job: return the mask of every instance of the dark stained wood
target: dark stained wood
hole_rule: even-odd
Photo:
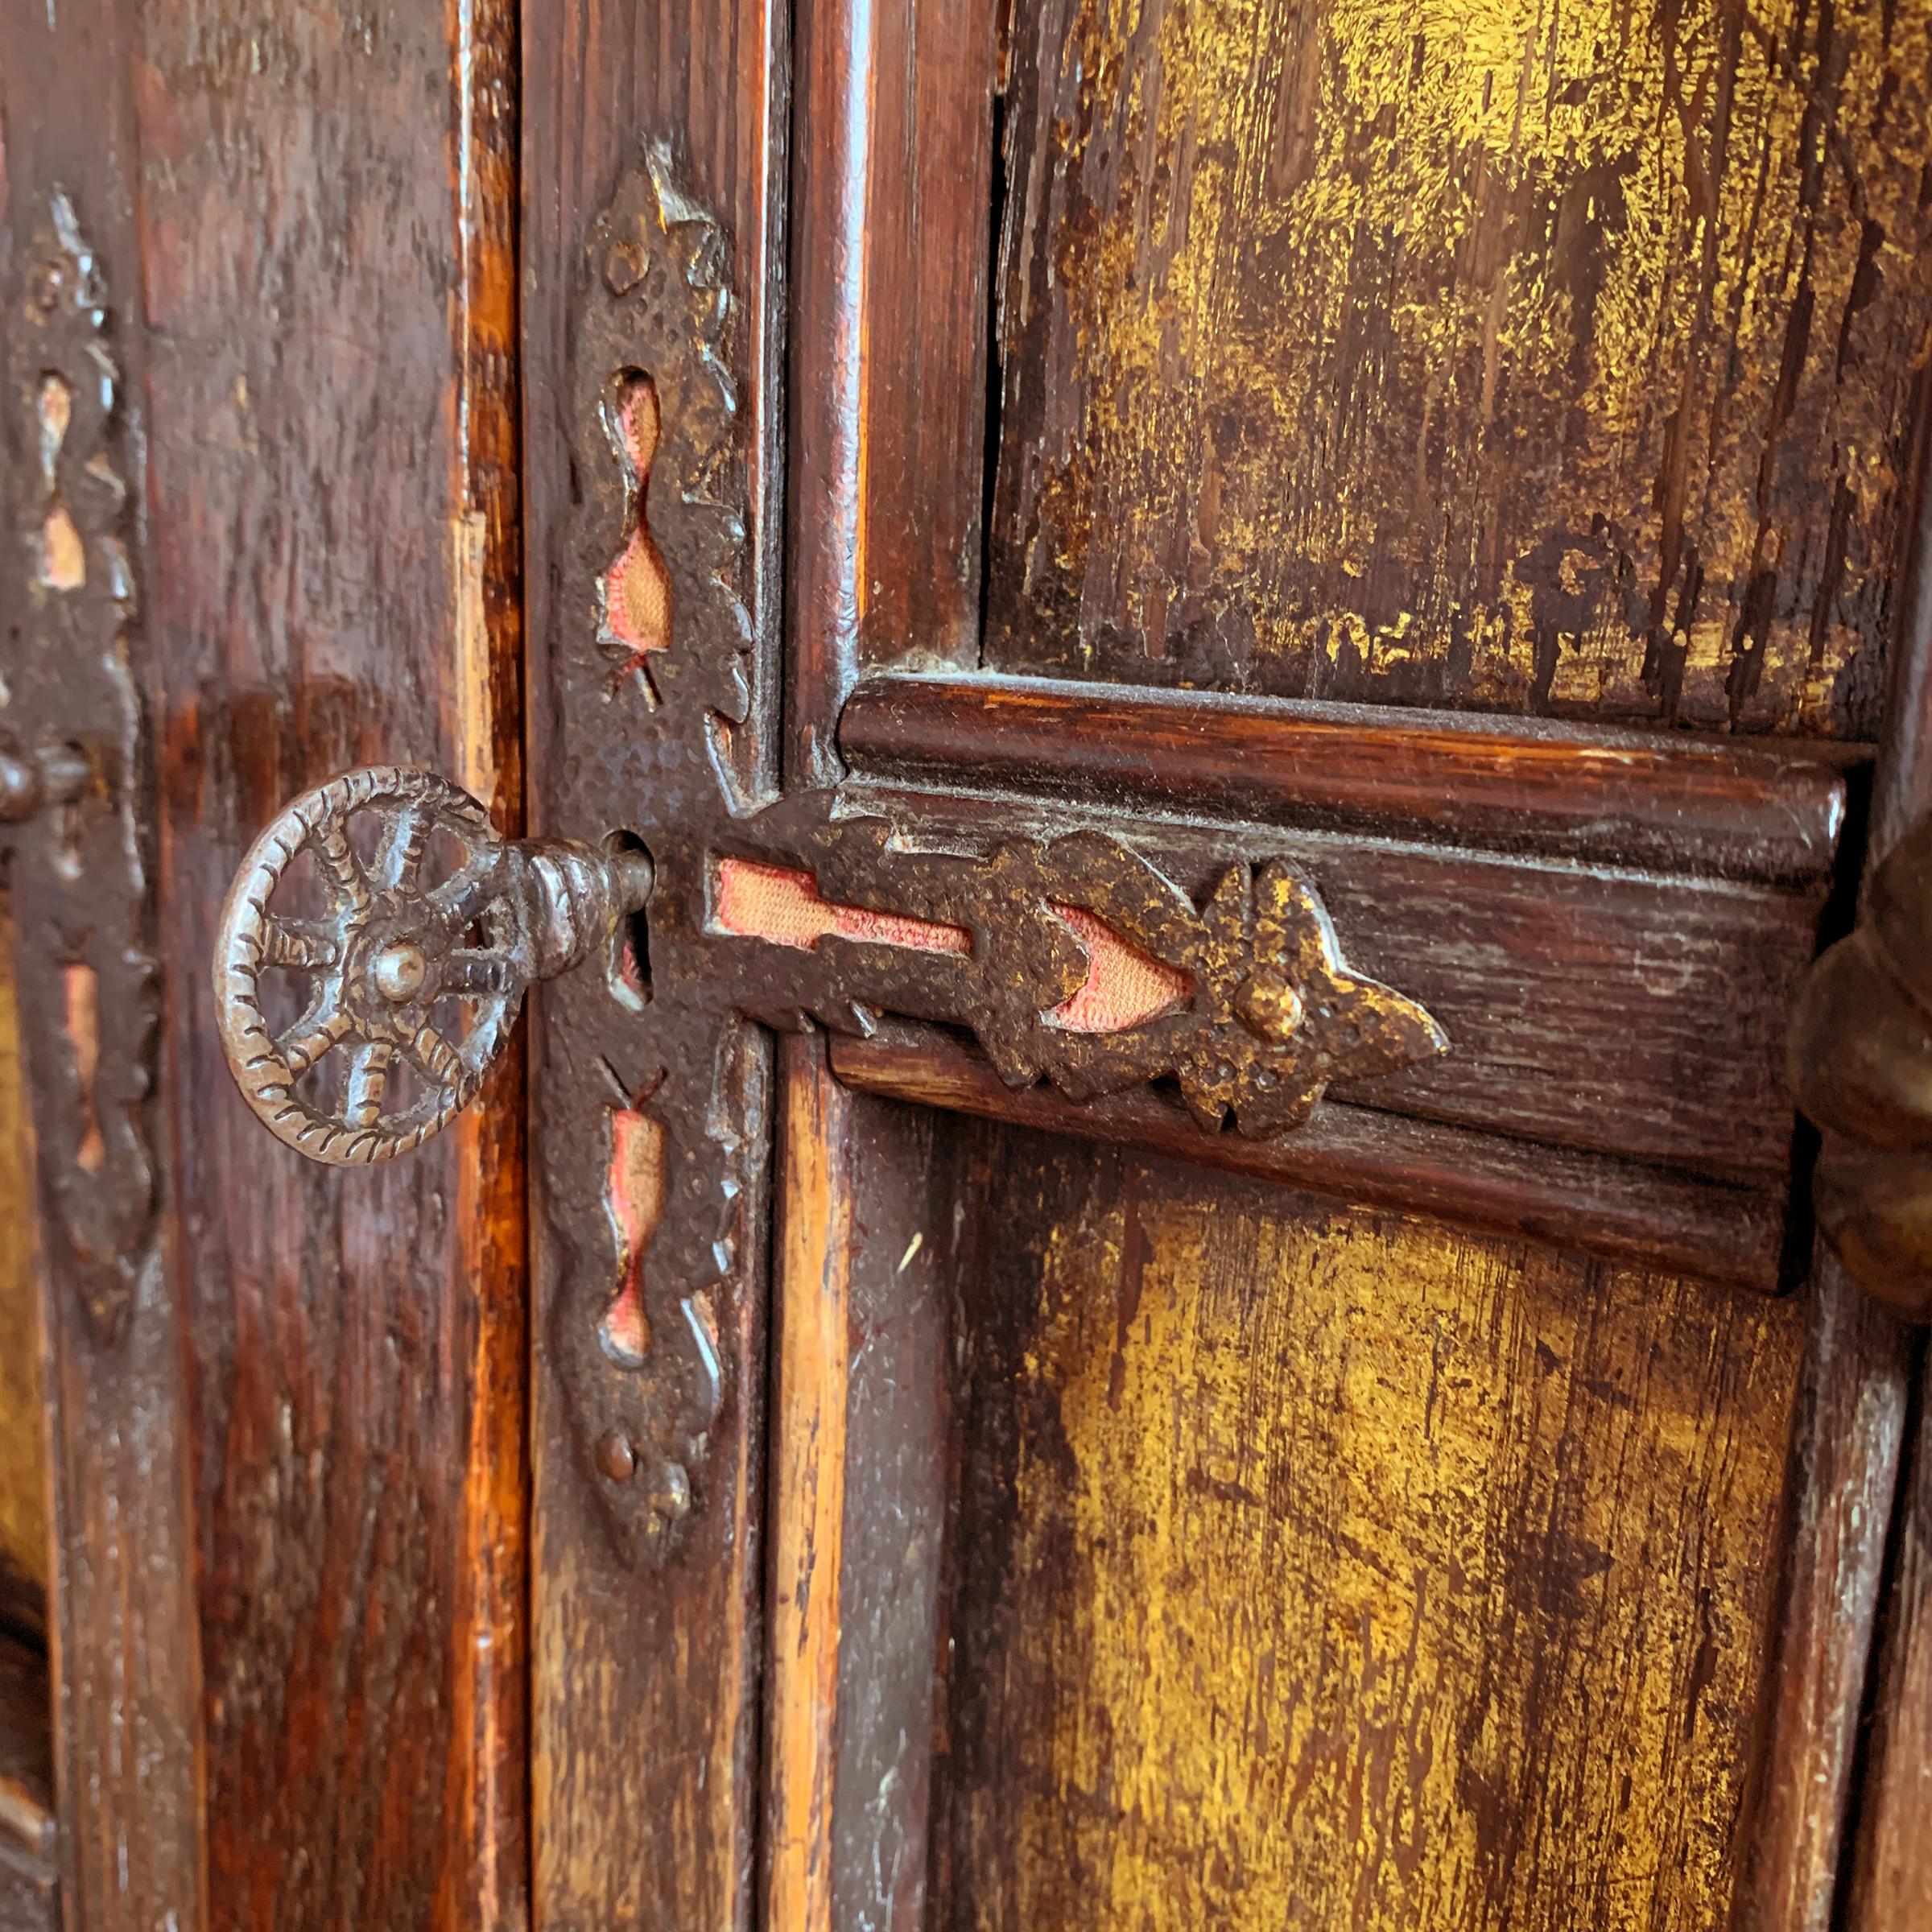
[[[33,1150],[22,1074],[11,924],[5,902],[0,899],[0,1228],[9,1231],[0,1241],[0,1335],[8,1339],[0,1351],[0,1633],[43,1633],[48,1551],[46,1453],[47,1426],[40,1388],[41,1342],[33,1241]]]
[[[1125,11],[1049,5],[1019,21],[990,655],[1001,667],[1340,696],[1872,736],[1912,504],[1913,359],[1927,308],[1919,183],[1927,144],[1922,29],[1876,7],[1744,24],[1675,11],[1509,22],[1481,38],[1430,18],[1177,4]],[[1586,1900],[1564,1895],[1565,1860],[1620,1855],[1674,1804],[1648,1745],[1622,1757],[1627,1781],[1593,1806],[1583,1780],[1550,1780],[1567,1805],[1548,1863],[1476,1849],[1520,1888],[1455,1913],[1472,1922],[1721,1923],[1747,1860],[1741,1923],[1812,1927],[1826,1922],[1905,1388],[1896,1335],[1860,1311],[1827,1267],[1807,1303],[1777,1313],[1786,1398],[1773,1427],[1733,1406],[1751,1439],[1760,1534],[1747,1605],[1680,1651],[1702,1712],[1716,1671],[1736,1688],[1725,1729],[1690,1774],[1719,1780],[1699,1851],[1645,1862]],[[1137,1680],[1088,1703],[1089,1756],[1107,1779],[947,1869],[960,1923],[1212,1918],[1187,1886],[1220,1882],[1163,1735],[1130,1736],[1121,1720],[1186,1706]],[[1013,1728],[981,1761],[997,1811],[1047,1730],[1123,1653],[1121,1612],[1178,1600],[1182,1632],[1202,1613],[1197,1514],[1053,1661],[1015,1688],[1004,1657],[958,1660],[973,1696],[1005,1697]],[[1358,1856],[1281,1916],[1364,1923],[1368,1887],[1417,1869],[1414,1811],[1380,1809],[1389,1785],[1358,1781]],[[1074,736],[989,777],[962,753],[949,775],[971,791],[1018,786],[1112,806],[1177,796]],[[1036,1529],[1038,1510],[1092,1494],[1062,1389],[1041,1404],[1030,1516],[1011,1495],[986,1520]],[[1393,1299],[1474,1291],[1479,1249],[1405,1229],[1374,1286]],[[1722,1564],[1737,1524],[1706,1499],[1634,1481],[1629,1506]],[[1100,1194],[1038,1222],[1047,1253],[1076,1247],[1112,1205]],[[1305,1406],[1257,1403],[1242,1439],[1265,1455]],[[1327,1253],[1347,1292],[1366,1233],[1360,1220],[1329,1226]],[[1109,1833],[1153,1841],[1124,1880],[1096,1880]],[[1117,1507],[1102,1576],[1139,1563],[1134,1520]],[[1211,781],[1304,804],[1304,791],[1228,764]],[[1067,1567],[1050,1529],[1019,1582],[1049,1591]],[[1710,1344],[1713,1373],[1748,1373],[1756,1336]],[[1709,1405],[1686,1399],[1665,1435],[1711,1429]],[[1530,1780],[1482,1781],[1484,1800],[1525,1802]],[[1231,1725],[1207,1727],[1203,1761],[1224,1762]],[[1622,1313],[1607,1286],[1585,1294],[1593,1320]],[[1472,1641],[1496,1642],[1488,1604],[1472,1607]],[[1843,151],[1860,159],[1835,175],[1808,155]],[[901,782],[936,774],[879,762],[872,775]],[[1394,1446],[1381,1464],[1413,1477],[1414,1453]],[[1016,1612],[1014,1650],[1045,1641]],[[1718,982],[1686,1012],[1725,1009]],[[1647,864],[1671,848],[1660,812]],[[1533,1001],[1533,1027],[1570,1004]],[[1150,1756],[1148,1802],[1128,1801]],[[884,1050],[837,1043],[841,1062]]]
[[[1901,1509],[1907,1527],[1920,1504],[1899,1485],[1913,1379],[1913,1349],[1904,1325],[1860,1290],[1821,1241],[1814,1253],[1811,1321],[1801,1429],[1794,1446],[1791,1538],[1751,1862],[1736,1918],[1738,1932],[1821,1932],[1844,1922],[1845,1819],[1855,1803],[1862,1716],[1868,1707],[1874,1642],[1892,1521]],[[1922,408],[1913,464],[1915,514],[1901,541],[1902,597],[1889,654],[1886,704],[1863,861],[1868,881],[1932,797],[1932,502],[1925,488],[1932,425]]]
[[[1450,1037],[1448,1055],[1337,1096],[1391,1110],[1786,1188],[1791,1114],[1782,1084],[1783,1038],[1797,985],[1814,946],[1820,893],[1747,888],[1618,869],[1596,870],[1367,837],[1220,828],[1210,832],[1150,816],[1128,819],[989,797],[853,786],[840,801],[845,822],[876,815],[904,842],[959,852],[1089,826],[1125,836],[1198,901],[1236,858],[1287,858],[1311,879],[1351,964],[1426,1007]]]
[[[836,778],[840,708],[862,663],[918,627],[923,662],[972,662],[979,627],[994,39],[994,5],[812,0],[798,9],[793,188],[786,775],[795,785]],[[915,1926],[923,1909],[943,1443],[937,1393],[943,1328],[921,1209],[929,1186],[930,1127],[908,1132],[890,1109],[844,1096],[824,1071],[822,1046],[788,1042],[778,1397],[774,1410],[766,1920],[773,1932],[838,1932],[846,1926]]]
[[[947,1640],[951,1694],[935,1798],[935,1926],[953,1928],[1275,1926],[1707,1928],[1723,1922],[1745,1844],[1736,1827],[1759,1744],[1758,1711],[1781,1581],[1778,1526],[1806,1336],[1803,1308],[1320,1205],[1220,1174],[1008,1129],[964,1129],[956,1398],[962,1455]]]
[[[1038,680],[869,679],[855,692],[841,729],[857,780],[846,812],[879,811],[906,836],[949,849],[1089,824],[1125,834],[1202,893],[1232,850],[1290,857],[1315,880],[1350,962],[1426,1005],[1450,1038],[1447,1057],[1336,1094],[1368,1107],[1756,1185],[1759,1196],[1719,1274],[1773,1286],[1793,1132],[1782,1070],[1789,1013],[1814,944],[1826,871],[1843,815],[1843,780],[1832,764],[1799,752],[1392,712],[1117,690],[1091,694]],[[1695,1187],[1696,1211],[1660,1208],[1653,1264],[1711,1251],[1710,1236],[1739,1203]],[[1589,1164],[1557,1163],[1540,1213],[1564,1240],[1596,1243],[1578,1189]],[[1179,857],[1188,838],[1174,822],[1240,809],[1284,828],[1281,835],[1223,832]],[[1643,1173],[1604,1179],[1627,1235]],[[1348,1180],[1382,1199],[1404,1157]],[[1022,790],[1067,801],[1054,809],[999,795]],[[968,794],[952,803],[906,787],[923,783]],[[1665,1222],[1704,1230],[1685,1244],[1662,1233]]]
[[[59,1831],[52,1859],[68,1921],[91,1932],[139,1932],[204,1916],[201,1701],[182,1274],[162,1226],[150,1218],[138,1236],[146,1249],[112,1257],[126,1290],[118,1324],[99,1323],[70,1266],[73,1250],[18,1222],[13,1238],[40,1249],[40,1398],[45,1404],[52,1596],[47,1608]],[[116,0],[79,0],[70,7],[9,5],[0,14],[0,181],[6,200],[0,270],[7,377],[0,497],[17,532],[31,475],[19,418],[37,378],[12,365],[28,328],[21,276],[61,190],[94,257],[105,311],[101,341],[117,367],[111,410],[93,452],[141,502],[147,319],[135,156],[138,14]],[[152,609],[153,555],[140,546],[141,523],[124,512],[98,517],[114,493],[104,488],[81,537],[100,584],[116,541],[130,550],[134,619],[121,632],[148,723],[160,714],[157,662],[167,633]],[[23,929],[14,963],[22,1001],[43,1018],[23,1042],[39,1131],[62,1119],[59,1059],[76,1035],[56,1038],[43,1018],[60,1011],[64,965],[15,898]],[[19,639],[31,619],[20,571],[32,552],[11,539],[0,602],[10,637]],[[52,1880],[43,1852],[5,1882],[39,1924]],[[55,1183],[65,1150],[55,1144],[39,1167],[40,1229],[60,1212]],[[150,772],[125,771],[129,811],[147,821]],[[101,930],[112,935],[122,915],[113,878],[99,880]],[[142,1108],[140,1124],[164,1173],[169,1164],[157,1109]],[[138,1027],[138,1015],[96,1015],[107,1028]]]
[[[1009,789],[1125,810],[1144,806],[1317,829],[1356,832],[1748,881],[1798,882],[1830,873],[1845,813],[1839,774],[1805,749],[1591,728],[1353,705],[1297,703],[1040,679],[924,675],[871,679],[856,688],[840,718],[840,745],[856,776],[889,780],[947,779],[974,789]]]
[[[1864,1752],[1856,1804],[1858,1827],[1843,1923],[1849,1932],[1905,1932],[1924,1922],[1932,1897],[1932,1411],[1921,1398],[1917,1435],[1906,1459],[1875,1674],[1872,1728]]]
[[[446,1767],[446,1827],[434,1908],[436,1932],[516,1926],[529,1920],[529,1224],[525,1055],[520,1041],[506,1055],[489,1104],[467,1113],[452,1133],[457,1179],[456,1282],[474,1284],[469,1323],[471,1425],[464,1447],[454,1610],[452,1745]],[[449,7],[459,127],[456,458],[461,505],[454,663],[456,778],[474,796],[492,801],[498,825],[520,832],[525,822],[521,347],[518,291],[520,8],[514,0],[462,0]]]
[[[1902,1460],[1890,1539],[1880,1639],[1872,1648],[1868,1731],[1859,1761],[1860,1785],[1854,1800],[1858,1828],[1841,1922],[1848,1932],[1897,1932],[1923,1921],[1932,1893],[1932,1405],[1927,1402],[1929,1359],[1922,1341],[1909,1351],[1897,1325],[1884,1311],[1868,1310],[1864,1317],[1870,1338],[1864,1385],[1850,1392],[1860,1409],[1843,1402],[1827,1424],[1874,1411],[1889,1428],[1869,1477],[1856,1463],[1841,1480],[1856,1497],[1860,1486],[1884,1480]],[[1922,444],[1919,518],[1889,695],[1888,731],[1874,795],[1874,864],[1932,805],[1932,522],[1923,470],[1929,451]],[[1866,1562],[1855,1602],[1870,1641],[1874,1562]],[[1916,1393],[1918,1430],[1911,1437],[1904,1398],[1909,1372]],[[1824,1278],[1847,1301],[1857,1290],[1834,1268]],[[1849,1730],[1850,1709],[1836,1714],[1841,1730]],[[1839,1471],[1821,1472],[1828,1483]]]
[[[46,1656],[0,1631],[0,1926],[10,1932],[50,1932],[57,1922],[57,1831],[53,1785],[52,1729]]]
[[[787,774],[804,782],[836,777],[836,722],[849,685],[866,659],[896,655],[902,638],[915,635],[922,663],[975,663],[980,621],[993,168],[995,0],[811,0],[797,9],[791,286],[791,605],[795,648],[787,694]]]
[[[722,1394],[677,1551],[653,1568],[616,1535],[576,1409],[571,1364],[597,1346],[594,1335],[571,1331],[594,1286],[577,1278],[551,1210],[536,1245],[532,1402],[532,1693],[533,1918],[555,1927],[747,1926],[755,1905],[763,1391],[764,1055],[744,1040],[718,1104],[758,1145],[742,1150],[754,1185],[736,1197],[738,1221],[725,1279],[707,1290]],[[722,225],[720,273],[732,296],[720,354],[735,393],[730,493],[745,525],[743,573],[727,587],[749,616],[749,712],[731,740],[737,780],[754,797],[771,786],[778,764],[781,404],[790,9],[771,0],[568,0],[526,31],[523,53],[523,313],[533,827],[552,832],[565,811],[609,812],[585,833],[636,821],[636,804],[607,784],[593,802],[586,777],[592,749],[565,733],[583,694],[562,686],[591,640],[567,632],[587,587],[564,576],[582,535],[566,519],[601,479],[572,473],[592,427],[574,419],[572,293],[581,287],[592,225],[649,143],[663,143],[679,190]],[[568,1158],[572,1188],[601,1191],[612,1111],[642,1104],[597,1074],[595,1096],[565,1104],[560,1063],[534,1090],[533,1139],[547,1162]],[[679,753],[674,771],[654,766],[655,811],[696,800],[712,774]],[[662,1245],[641,1263],[654,1281],[671,1273]],[[597,751],[615,760],[625,748],[609,727]],[[554,1011],[576,1023],[576,994],[562,990]],[[674,526],[663,502],[650,502],[658,535]],[[667,1289],[666,1319],[690,1320]]]
[[[290,795],[348,766],[399,758],[465,776],[514,828],[520,803],[514,632],[492,627],[517,605],[516,398],[505,360],[515,299],[506,171],[514,159],[514,16],[506,6],[260,10],[214,1],[189,10],[141,10],[133,56],[148,328],[146,496],[161,791],[162,953],[171,964],[163,1039],[188,1322],[171,1345],[196,1362],[192,1492],[205,1707],[208,1921],[212,1926],[467,1925],[522,1901],[520,1491],[522,1201],[514,1072],[489,1092],[478,1126],[391,1171],[346,1178],[312,1167],[264,1136],[229,1092],[201,977],[225,886],[249,839]]]
[[[1909,489],[1917,349],[1932,312],[1924,8],[1867,0],[1821,10],[1791,1],[1758,14],[1672,6],[1467,15],[1273,0],[1235,12],[1187,0],[1120,10],[1052,0],[1015,20],[1001,334],[1006,374],[992,551],[989,658],[1001,667],[1339,697],[1872,737]]]
[[[852,1139],[856,1154],[855,1221],[847,1299],[848,1371],[840,1587],[836,1741],[833,1763],[832,1927],[921,1927],[925,1922],[931,1773],[939,1652],[939,1582],[952,1443],[946,1367],[951,1325],[947,1263],[956,1232],[947,1167],[940,1158],[944,1121],[853,1095]]]
[[[1785,1229],[1782,1212],[1758,1196],[1721,1183],[1335,1103],[1324,1104],[1304,1128],[1273,1141],[1203,1135],[1182,1112],[1154,1096],[1129,1095],[1075,1104],[1046,1088],[1009,1088],[978,1051],[936,1030],[886,1028],[869,1039],[834,1039],[831,1063],[839,1078],[857,1088],[921,1106],[962,1112],[1079,1139],[1108,1141],[1265,1179],[1360,1205],[1431,1214],[1459,1225],[1763,1291],[1779,1284]]]
[[[935,1158],[935,1119],[847,1092],[828,1071],[823,1040],[787,1040],[778,1206],[784,1238],[777,1278],[770,1509],[773,1558],[767,1663],[767,1926],[770,1932],[836,1932],[836,1927],[920,1925],[925,1889],[939,1571],[950,1447],[946,1400],[946,1260],[954,1236],[944,1164]]]

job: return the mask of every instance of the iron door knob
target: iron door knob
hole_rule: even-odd
[[[213,989],[225,1055],[245,1100],[271,1133],[307,1157],[334,1166],[371,1165],[410,1151],[441,1129],[473,1096],[506,1041],[529,985],[565,972],[607,942],[649,897],[651,867],[642,852],[601,852],[576,842],[505,840],[478,800],[451,782],[427,770],[385,766],[349,771],[293,800],[255,840],[229,890],[219,923]]]

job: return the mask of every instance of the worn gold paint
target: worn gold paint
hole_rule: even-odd
[[[993,649],[1003,661],[1281,690],[1845,733],[1871,729],[1904,503],[1909,393],[1932,319],[1932,251],[1926,251],[1929,0],[1765,1],[1584,0],[1050,0],[1022,31],[1014,229],[1005,325],[1009,372],[994,556]]]
[[[1416,1224],[1316,1212],[1294,1197],[1175,1168],[1034,1147],[1000,1162],[989,1224],[1030,1232],[993,1266],[993,1292],[1027,1338],[1014,1364],[989,1365],[976,1399],[982,1458],[1017,1414],[1010,1548],[996,1562],[969,1521],[963,1561],[982,1587],[961,1656],[993,1715],[966,1751],[985,1781],[952,1796],[956,1926],[1195,1932],[1199,1928],[1684,1929],[1721,1924],[1743,1842],[1754,1722],[1774,1619],[1779,1514],[1804,1327],[1802,1307],[1604,1269]]]
[[[45,1586],[47,1546],[43,1423],[37,1373],[39,1348],[34,1262],[32,1180],[21,1063],[10,926],[0,904],[0,1571],[10,1567]]]

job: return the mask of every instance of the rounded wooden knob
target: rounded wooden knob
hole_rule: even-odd
[[[459,786],[430,771],[385,766],[348,772],[292,801],[257,838],[230,888],[218,926],[213,986],[225,1055],[245,1100],[273,1133],[306,1156],[333,1166],[370,1165],[409,1151],[441,1129],[473,1097],[507,1038],[529,984],[574,966],[646,902],[651,877],[642,853],[601,854],[572,842],[508,842],[493,829],[485,807]]]
[[[1866,894],[1864,916],[1856,931],[1827,950],[1812,967],[1798,1004],[1788,1050],[1788,1080],[1796,1102],[1821,1133],[1812,1192],[1821,1231],[1851,1275],[1876,1298],[1915,1320],[1932,1319],[1932,819],[1915,824],[1876,870]]]

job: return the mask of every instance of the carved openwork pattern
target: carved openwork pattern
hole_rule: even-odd
[[[722,828],[771,797],[769,716],[776,683],[753,636],[746,448],[730,368],[741,354],[741,323],[728,290],[729,245],[717,224],[687,193],[674,155],[659,143],[625,175],[588,237],[576,312],[569,423],[580,507],[559,539],[559,604],[547,644],[546,831],[595,840],[617,829],[648,848],[657,878],[649,910],[649,956],[559,983],[547,1005],[536,1076],[551,1265],[543,1346],[563,1382],[586,1476],[602,1496],[617,1545],[635,1561],[661,1558],[702,1488],[695,1477],[725,1401],[724,1331],[753,1317],[768,1127],[769,1050],[758,1030],[720,1001],[701,923],[706,856]]]
[[[1008,1084],[1023,1087],[1044,1078],[1079,1100],[1170,1078],[1200,1125],[1267,1136],[1299,1125],[1330,1082],[1392,1072],[1444,1051],[1446,1038],[1426,1010],[1389,987],[1349,970],[1314,886],[1284,861],[1228,867],[1200,906],[1154,865],[1109,836],[1090,830],[1034,844],[1002,844],[985,855],[910,851],[886,824],[829,819],[791,841],[811,859],[795,871],[726,858],[712,876],[711,927],[721,935],[767,943],[719,960],[715,972],[735,998],[778,1026],[811,1022],[862,1033],[886,1012],[969,1027]],[[820,911],[812,920],[781,894],[780,881]],[[739,884],[747,865],[770,881],[756,894]],[[774,811],[752,828],[778,834],[785,811]],[[815,932],[807,962],[798,960],[801,935]]]
[[[119,377],[101,270],[67,197],[56,194],[23,270],[21,300],[7,332],[6,419],[14,510],[13,604],[19,625],[0,664],[0,763],[10,775],[0,827],[14,850],[10,873],[25,1042],[32,1067],[47,1263],[51,1277],[79,1294],[99,1340],[118,1339],[155,1260],[155,1181],[146,1121],[155,1013],[142,803],[147,790],[139,701],[129,660],[136,597],[123,535],[129,509],[121,470]]]

